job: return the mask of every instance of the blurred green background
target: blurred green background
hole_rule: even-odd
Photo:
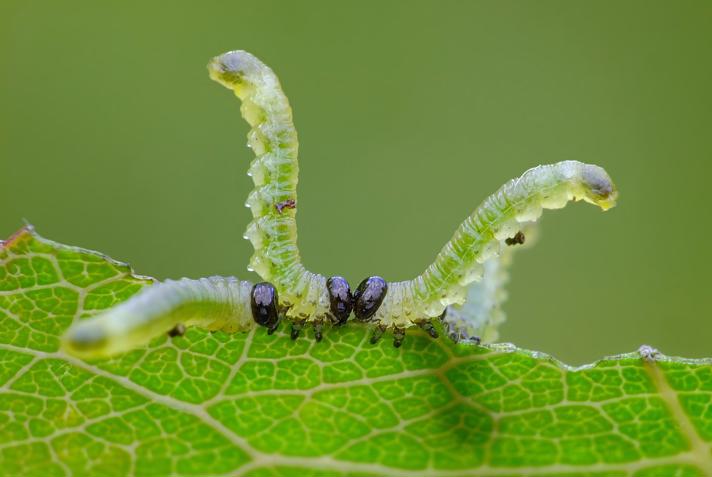
[[[608,169],[621,190],[620,206],[607,214],[582,204],[544,215],[540,243],[516,256],[502,340],[550,353],[574,365],[650,343],[666,353],[691,357],[712,356],[712,310],[709,190],[712,161],[712,1],[537,1],[181,2],[101,2],[2,0],[0,7],[0,236],[8,236],[27,218],[45,237],[98,250],[133,264],[138,272],[162,278],[230,274],[255,280],[245,269],[252,247],[241,238],[250,213],[242,205],[252,185],[245,173],[252,155],[245,145],[247,128],[230,93],[209,80],[205,67],[209,58],[230,49],[247,49],[275,69],[292,103],[301,144],[299,207],[300,245],[307,266],[324,274],[343,274],[353,283],[372,273],[393,280],[407,279],[422,271],[460,223],[487,194],[531,166],[568,159],[597,163]]]

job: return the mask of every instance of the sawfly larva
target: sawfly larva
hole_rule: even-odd
[[[354,312],[359,320],[375,323],[378,335],[390,328],[395,334],[394,344],[400,345],[403,330],[416,325],[430,327],[431,320],[442,315],[447,306],[464,304],[468,285],[482,278],[484,262],[499,254],[502,245],[515,245],[524,242],[524,236],[519,229],[523,223],[536,221],[543,208],[562,208],[569,200],[585,200],[606,210],[614,205],[617,192],[607,173],[600,167],[573,161],[536,167],[508,183],[482,204],[461,226],[430,267],[420,276],[408,281],[387,283],[379,277],[371,277],[363,281],[354,294]],[[232,51],[215,58],[209,65],[210,77],[233,90],[242,101],[241,114],[252,127],[247,141],[256,155],[249,172],[256,186],[246,202],[255,217],[245,234],[256,249],[250,265],[262,278],[274,282],[288,308],[287,317],[298,322],[313,321],[320,323],[329,315],[329,298],[325,277],[306,271],[301,262],[297,245],[296,206],[296,187],[298,178],[297,135],[293,125],[291,108],[273,71],[252,55],[243,51]],[[290,203],[289,210],[282,206]]]
[[[327,318],[334,323],[344,323],[343,313],[339,312],[338,316],[331,313],[333,300],[330,295],[326,277],[310,272],[302,265],[297,243],[297,227],[295,219],[297,209],[298,155],[298,140],[289,103],[274,72],[257,58],[245,51],[233,51],[214,58],[208,65],[210,77],[233,91],[242,102],[241,114],[251,127],[247,143],[256,155],[250,166],[248,173],[256,188],[249,194],[246,204],[251,210],[254,220],[248,225],[245,236],[255,248],[249,268],[274,285],[278,291],[288,319],[296,326],[293,335],[308,321],[317,327],[317,338],[322,324]]]
[[[443,322],[449,337],[455,341],[466,340],[482,341],[487,343],[496,341],[498,337],[498,328],[505,320],[506,316],[501,306],[507,297],[505,285],[509,282],[509,271],[515,250],[533,245],[536,240],[536,224],[527,224],[511,238],[505,239],[505,244],[509,246],[503,248],[500,255],[492,257],[483,263],[483,273],[480,280],[472,282],[467,289],[465,303],[447,306]]]
[[[358,321],[374,326],[371,341],[375,343],[388,329],[392,332],[395,346],[401,346],[407,328],[418,326],[434,338],[438,336],[432,320],[442,319],[449,335],[454,338],[472,337],[473,330],[484,330],[491,336],[496,336],[495,325],[503,319],[500,307],[511,247],[522,245],[543,209],[560,209],[570,201],[586,201],[606,210],[615,205],[617,190],[607,173],[599,166],[570,161],[535,167],[507,183],[480,205],[460,226],[429,267],[413,280],[390,283],[376,275],[362,281],[353,293],[345,278],[337,276],[329,278],[310,272],[302,265],[297,243],[297,220],[298,142],[291,109],[275,74],[257,58],[244,51],[233,51],[214,58],[208,66],[211,78],[232,90],[242,101],[241,114],[251,127],[247,142],[256,155],[248,171],[255,185],[246,202],[254,217],[244,235],[255,247],[249,267],[266,281],[255,285],[235,278],[214,277],[192,280],[168,281],[148,287],[127,301],[92,318],[73,325],[64,337],[63,346],[74,355],[91,358],[109,356],[135,348],[164,333],[180,336],[188,325],[230,332],[249,330],[259,323],[273,333],[284,315],[292,325],[291,335],[294,340],[307,322],[315,327],[315,338],[320,341],[323,323],[342,325],[353,311]]]
[[[172,337],[181,336],[187,326],[197,326],[213,331],[221,330],[229,333],[250,330],[257,324],[266,327],[269,334],[275,330],[280,320],[277,291],[268,283],[253,284],[230,277],[214,276],[195,280],[187,279],[169,280],[146,287],[127,300],[93,317],[74,324],[63,336],[63,348],[72,354],[84,358],[101,358],[108,357],[143,346],[155,338],[165,333]]]
[[[500,254],[503,247],[523,241],[523,237],[515,238],[523,225],[537,220],[544,209],[556,209],[564,207],[569,201],[583,200],[606,210],[614,206],[617,195],[616,188],[607,173],[600,167],[575,161],[564,161],[556,164],[539,166],[526,171],[521,177],[511,180],[483,202],[459,227],[450,241],[445,245],[432,264],[419,276],[411,280],[388,284],[388,290],[380,306],[369,320],[379,328],[391,329],[397,337],[405,329],[442,315],[448,306],[465,304],[468,285],[481,279],[484,272],[484,263]]]

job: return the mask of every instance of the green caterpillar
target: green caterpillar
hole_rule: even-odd
[[[467,286],[482,278],[484,262],[500,253],[507,240],[515,236],[523,224],[537,220],[543,209],[554,209],[564,207],[570,200],[583,200],[607,210],[615,204],[617,192],[606,172],[600,167],[573,161],[565,161],[556,164],[539,166],[524,173],[520,178],[512,180],[487,199],[461,225],[430,266],[419,276],[412,280],[389,284],[387,293],[380,307],[370,320],[380,328],[391,328],[398,331],[429,320],[442,314],[448,305],[461,305],[465,302]]]
[[[210,277],[197,280],[169,280],[146,287],[128,300],[92,318],[78,322],[64,335],[63,346],[71,354],[85,358],[107,357],[134,349],[146,344],[152,339],[180,326],[198,326],[211,330],[222,330],[227,332],[246,331],[255,326],[252,315],[250,298],[253,284],[230,277]]]
[[[500,255],[491,258],[483,263],[483,272],[482,277],[479,281],[475,281],[467,287],[465,302],[460,305],[451,305],[447,307],[444,323],[449,337],[456,341],[467,339],[481,340],[485,342],[495,342],[498,338],[498,326],[507,318],[502,308],[502,304],[507,298],[505,286],[509,279],[509,271],[513,258],[513,252],[525,246],[531,246],[536,240],[537,227],[533,224],[524,225],[513,237],[504,240],[507,247],[502,250]]]
[[[267,282],[254,285],[234,278],[214,277],[197,280],[170,281],[146,288],[123,304],[73,326],[65,336],[64,345],[67,350],[83,357],[108,356],[142,345],[154,337],[183,325],[201,326],[212,330],[245,331],[262,324],[272,333],[283,316],[292,324],[292,339],[306,323],[313,325],[318,340],[324,323],[343,324],[353,311],[357,319],[374,326],[373,343],[387,330],[393,331],[395,346],[400,346],[407,329],[417,325],[437,338],[432,320],[442,318],[452,338],[470,337],[473,329],[491,329],[501,318],[499,308],[506,267],[510,260],[508,247],[522,243],[543,210],[562,208],[570,201],[585,201],[607,210],[616,204],[617,190],[607,173],[599,166],[570,161],[536,167],[507,183],[480,205],[461,225],[430,266],[413,280],[389,283],[377,276],[366,278],[353,293],[345,279],[312,273],[302,265],[297,243],[296,225],[298,168],[298,143],[290,106],[275,74],[257,58],[244,51],[233,51],[214,58],[208,66],[211,78],[233,90],[242,101],[241,113],[252,128],[248,134],[248,143],[256,155],[248,171],[256,186],[246,201],[254,216],[245,233],[255,250],[248,266]]]
[[[245,236],[253,245],[255,251],[248,266],[265,280],[274,284],[280,295],[280,303],[289,319],[295,322],[313,322],[319,325],[330,315],[330,299],[327,288],[327,277],[307,271],[302,264],[297,244],[297,227],[296,223],[298,170],[298,137],[293,124],[291,108],[276,76],[271,69],[247,52],[235,51],[216,57],[208,66],[210,77],[233,90],[242,102],[241,113],[252,128],[248,134],[248,144],[256,155],[248,171],[255,185],[246,202],[253,215],[253,221],[248,225]]]

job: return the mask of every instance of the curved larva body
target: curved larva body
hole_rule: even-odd
[[[325,318],[329,310],[329,297],[324,276],[307,271],[302,265],[297,244],[297,228],[295,220],[297,199],[298,165],[297,159],[298,149],[297,133],[293,125],[291,108],[276,76],[272,70],[252,55],[243,51],[232,51],[215,58],[208,66],[211,78],[235,92],[242,102],[241,111],[244,118],[252,128],[248,135],[248,143],[256,155],[247,173],[252,177],[255,187],[248,197],[246,204],[251,210],[254,220],[248,225],[245,236],[253,245],[255,252],[250,261],[250,268],[256,272],[265,280],[274,284],[280,295],[281,305],[287,308],[286,316],[297,321],[319,321]]]
[[[192,279],[170,280],[147,287],[128,300],[93,317],[74,324],[63,337],[62,347],[70,353],[83,358],[100,358],[110,356],[140,347],[178,325],[196,325],[211,330],[222,330],[227,332],[246,331],[256,326],[251,310],[250,295],[253,284],[231,277],[215,277]]]
[[[444,319],[450,334],[469,336],[473,333],[491,330],[503,316],[500,307],[510,251],[501,256],[502,248],[522,244],[530,229],[528,224],[537,220],[543,209],[561,208],[572,200],[584,200],[607,210],[615,204],[617,192],[607,173],[598,166],[569,161],[537,167],[510,181],[489,197],[464,221],[430,266],[414,280],[390,283],[377,276],[369,277],[352,294],[346,279],[310,273],[302,264],[297,244],[296,208],[298,173],[298,143],[289,104],[274,73],[255,57],[243,51],[235,51],[217,57],[209,65],[210,77],[233,90],[242,101],[241,114],[251,126],[247,141],[257,156],[248,169],[256,187],[246,200],[254,219],[247,228],[245,235],[256,249],[249,266],[269,283],[253,284],[233,278],[215,277],[192,280],[169,281],[146,288],[127,301],[96,316],[73,325],[63,338],[63,347],[72,354],[86,358],[106,357],[141,346],[171,329],[179,333],[184,326],[196,325],[211,330],[246,331],[260,324],[272,332],[279,324],[281,310],[292,322],[292,338],[296,338],[304,321],[314,322],[316,340],[320,339],[322,322],[328,317],[335,324],[344,324],[352,309],[358,319],[375,325],[373,343],[389,328],[394,332],[394,346],[400,346],[407,328],[419,325],[434,338],[438,335],[430,322],[450,306],[451,316]]]
[[[509,269],[512,263],[514,252],[531,246],[537,241],[538,229],[535,223],[523,224],[519,232],[513,237],[505,240],[506,247],[502,249],[500,256],[493,256],[483,263],[483,275],[479,281],[474,281],[467,287],[465,302],[448,306],[443,320],[448,336],[457,341],[461,340],[478,339],[486,343],[495,341],[499,338],[498,327],[506,320],[506,315],[502,307],[508,296],[505,287],[509,280]]]
[[[249,170],[256,187],[246,200],[254,216],[245,234],[256,250],[249,264],[263,279],[272,282],[278,289],[288,317],[295,321],[322,321],[329,311],[329,298],[325,277],[307,271],[301,263],[297,245],[296,212],[296,189],[298,178],[298,143],[290,106],[275,74],[258,59],[244,51],[233,51],[215,58],[209,65],[210,77],[233,90],[242,101],[242,115],[252,127],[248,135],[249,143],[257,156]],[[599,167],[574,161],[567,161],[556,164],[536,167],[506,184],[484,202],[463,224],[424,273],[412,280],[387,284],[387,295],[377,311],[368,320],[381,328],[402,329],[426,322],[441,315],[447,306],[464,304],[469,284],[482,278],[484,262],[498,254],[506,239],[514,236],[522,223],[536,221],[543,208],[561,208],[570,200],[585,200],[606,209],[614,205],[616,194],[615,188],[605,171]]]
[[[511,263],[511,252],[503,250],[501,257],[493,257],[483,263],[483,275],[480,281],[475,281],[467,287],[465,302],[461,305],[451,305],[447,307],[446,315],[444,320],[448,330],[448,335],[455,341],[476,337],[484,342],[494,342],[498,336],[498,327],[506,318],[501,306],[506,296],[504,287],[509,277],[508,268]]]
[[[498,337],[498,326],[507,318],[501,307],[507,296],[505,286],[509,279],[508,270],[511,264],[513,252],[516,248],[508,247],[497,257],[492,257],[483,263],[483,274],[480,280],[472,282],[467,288],[465,301],[462,305],[456,304],[448,306],[443,320],[448,336],[456,341],[477,338],[484,342],[495,342]],[[527,232],[527,241],[529,241],[529,233]]]
[[[499,254],[507,238],[514,236],[524,223],[536,221],[544,209],[563,208],[570,200],[583,200],[607,210],[615,205],[617,191],[608,174],[600,167],[575,161],[566,161],[555,164],[539,166],[529,170],[520,177],[510,181],[489,197],[464,221],[430,266],[419,276],[412,280],[403,282],[389,283],[389,291],[372,321],[381,326],[393,328],[407,328],[441,315],[447,306],[464,304],[468,285],[482,278],[484,262]]]

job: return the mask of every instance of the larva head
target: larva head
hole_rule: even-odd
[[[596,165],[590,164],[582,164],[581,173],[581,184],[584,200],[600,207],[605,211],[615,206],[618,195],[617,188],[606,171],[602,168]]]
[[[378,309],[386,296],[388,289],[387,283],[382,277],[376,276],[371,276],[361,282],[354,293],[354,313],[359,320],[363,321],[367,321],[371,319]]]
[[[332,276],[327,281],[327,288],[329,295],[331,313],[336,320],[336,324],[344,324],[347,320],[353,308],[353,297],[351,293],[350,286],[345,278],[338,276]]]
[[[251,308],[254,321],[258,324],[266,327],[271,330],[275,329],[279,321],[278,306],[278,296],[277,291],[272,284],[266,282],[262,282],[254,285],[251,292]]]

